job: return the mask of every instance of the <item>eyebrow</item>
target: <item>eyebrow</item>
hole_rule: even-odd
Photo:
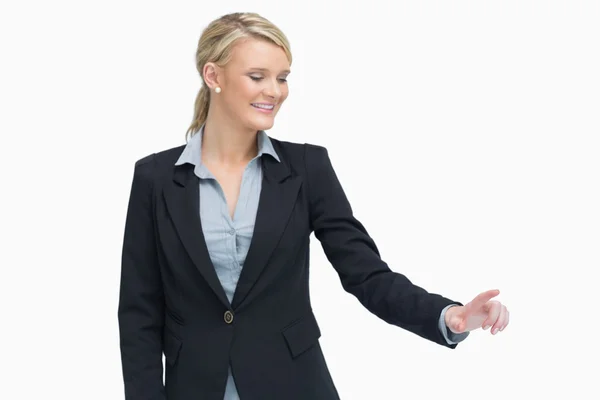
[[[267,72],[270,70],[266,68],[254,67],[252,67],[251,70],[256,70],[260,71]],[[283,73],[290,73],[292,72],[288,69],[281,71]]]

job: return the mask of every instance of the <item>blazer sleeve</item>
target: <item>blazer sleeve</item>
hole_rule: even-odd
[[[389,267],[380,257],[378,249],[364,227],[354,216],[348,200],[332,166],[327,150],[323,147],[307,144],[305,148],[305,160],[308,179],[308,191],[311,226],[328,259],[339,275],[343,288],[357,298],[364,307],[384,321],[400,327],[431,341],[450,348],[455,348],[457,344],[447,342],[440,331],[438,325],[442,309],[451,304],[463,304],[429,292],[411,282],[405,275],[391,271]]]
[[[164,322],[164,301],[161,278],[156,254],[155,229],[152,215],[153,203],[153,190],[152,177],[155,156],[151,155],[136,162],[126,217],[122,254],[118,316],[120,335],[120,345],[125,393],[125,400],[162,400],[166,399],[163,383],[162,345],[162,330]]]

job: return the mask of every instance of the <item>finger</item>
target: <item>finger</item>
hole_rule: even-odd
[[[509,323],[510,321],[510,313],[507,309],[506,314],[506,320],[505,324],[501,327],[500,331],[503,331]]]
[[[485,330],[491,326],[497,321],[500,314],[501,308],[501,304],[498,302],[491,302],[488,312],[488,316],[486,320],[483,322],[482,327]]]
[[[486,303],[494,297],[498,295],[500,291],[496,289],[492,290],[489,290],[478,295],[470,302],[470,307],[475,310],[479,309]]]
[[[500,311],[499,316],[497,320],[493,325],[491,329],[491,333],[495,335],[505,323],[507,310],[505,306],[501,304],[500,309]]]

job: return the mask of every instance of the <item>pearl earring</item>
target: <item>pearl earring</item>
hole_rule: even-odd
[[[216,93],[220,93],[221,92],[221,88],[220,87],[216,87],[215,90]]]

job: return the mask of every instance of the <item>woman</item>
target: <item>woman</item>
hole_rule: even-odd
[[[415,286],[403,275],[390,271],[364,227],[353,216],[352,211],[324,147],[274,140],[265,134],[288,95],[287,77],[292,60],[289,43],[283,33],[270,22],[254,13],[233,13],[217,19],[206,28],[199,41],[196,61],[203,83],[195,103],[195,111],[187,144],[144,157],[136,163],[125,229],[119,311],[122,359],[126,398],[130,400],[331,399],[339,398],[319,345],[320,331],[309,300],[309,235],[314,232],[342,282],[343,287],[379,318],[451,349],[473,329],[489,327],[494,334],[508,325],[508,310],[498,302],[491,300],[499,291],[486,291],[465,305]],[[166,379],[163,387],[162,353],[166,359]]]

